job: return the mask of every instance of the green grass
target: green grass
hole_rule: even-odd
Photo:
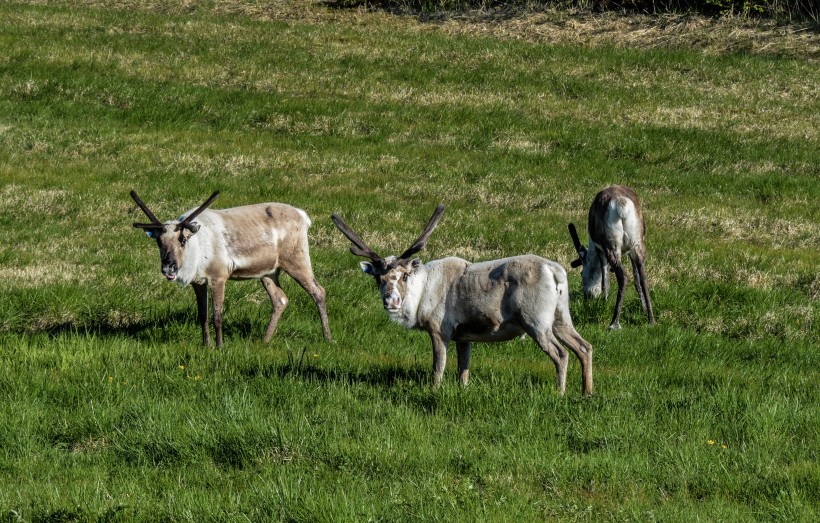
[[[463,520],[814,521],[820,512],[820,384],[817,317],[820,294],[820,73],[815,62],[767,55],[577,47],[440,31],[437,26],[378,12],[329,10],[319,4],[99,2],[8,2],[0,5],[0,424],[0,516],[10,521],[270,521]],[[531,252],[568,264],[574,258],[565,223],[583,223],[594,192],[610,183],[629,184],[642,196],[647,223],[648,271],[658,324],[647,326],[633,287],[627,290],[621,333],[607,334],[613,303],[583,302],[578,271],[569,272],[576,328],[595,346],[595,397],[581,398],[578,361],[572,361],[566,398],[556,396],[553,366],[530,340],[475,346],[469,388],[457,387],[453,355],[441,390],[430,389],[431,353],[427,336],[392,325],[328,215],[338,211],[381,254],[398,253],[416,237],[439,200],[448,208],[421,258],[461,256],[475,261]],[[200,348],[193,292],[162,282],[155,245],[130,225],[143,217],[127,194],[134,187],[162,220],[175,216],[220,189],[216,207],[280,200],[305,209],[312,216],[311,245],[315,276],[327,290],[333,344],[324,343],[314,305],[292,280],[283,281],[291,302],[270,345],[260,343],[269,314],[268,299],[257,283],[230,282],[227,289],[224,351]]]

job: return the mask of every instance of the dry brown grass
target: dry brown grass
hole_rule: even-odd
[[[588,14],[550,10],[542,11],[507,11],[474,11],[458,14],[440,14],[424,17],[421,21],[452,34],[477,34],[530,41],[589,46],[614,46],[620,48],[634,48],[699,49],[708,54],[716,54],[742,51],[783,55],[820,60],[820,35],[804,26],[794,25],[781,25],[774,22],[733,17],[710,18],[694,15],[623,15],[616,13]]]
[[[350,8],[334,8],[324,0],[221,0],[217,2],[201,0],[83,0],[69,2],[88,6],[180,14],[206,11],[226,15],[240,15],[260,20],[299,21],[326,23],[397,25],[425,30],[443,31],[448,34],[470,34],[531,41],[588,46],[614,46],[620,48],[635,48],[698,49],[707,54],[742,52],[779,55],[816,60],[820,59],[820,33],[805,25],[785,25],[772,21],[730,16],[715,18],[684,14],[649,15],[609,13],[586,13],[549,9],[531,10],[516,8],[507,8],[448,13],[421,14],[368,9],[364,7]],[[31,4],[54,4],[47,0],[27,0]]]

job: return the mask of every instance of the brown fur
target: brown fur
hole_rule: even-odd
[[[259,279],[270,298],[273,310],[264,338],[265,343],[274,335],[278,320],[289,302],[279,284],[279,275],[283,271],[291,276],[313,299],[318,309],[325,339],[331,341],[325,302],[325,291],[314,278],[309,255],[307,232],[309,221],[298,210],[289,205],[278,203],[257,204],[220,210],[204,209],[205,205],[182,216],[175,221],[160,224],[132,191],[132,196],[152,220],[152,224],[134,224],[154,232],[160,249],[163,274],[169,279],[192,285],[197,299],[198,319],[202,329],[203,344],[209,345],[211,340],[208,327],[207,288],[211,289],[217,346],[222,347],[222,314],[225,284],[227,280]],[[192,221],[188,216],[199,213]]]
[[[645,224],[641,206],[635,191],[625,186],[612,185],[600,191],[593,200],[588,215],[588,232],[591,243],[590,249],[585,254],[583,262],[585,268],[583,273],[586,280],[587,269],[593,270],[596,266],[587,267],[594,256],[603,256],[602,261],[601,287],[605,299],[608,291],[608,277],[604,266],[608,265],[615,274],[618,285],[618,292],[613,317],[609,329],[616,330],[620,328],[619,317],[621,311],[626,280],[626,275],[620,260],[622,254],[627,254],[632,262],[634,277],[634,283],[643,307],[647,314],[649,323],[655,323],[650,297],[649,286],[645,273],[646,250],[645,245]],[[632,203],[639,228],[637,236],[630,235],[628,248],[613,231],[607,221],[611,216],[613,202],[621,214],[629,207],[628,202]],[[626,220],[619,218],[615,223],[626,230]],[[609,237],[618,237],[613,242]],[[622,217],[630,214],[626,212]]]

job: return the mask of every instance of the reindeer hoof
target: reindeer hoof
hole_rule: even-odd
[[[621,329],[621,328],[620,324],[616,322],[617,323],[613,323],[609,326],[609,330],[612,331],[617,331]]]

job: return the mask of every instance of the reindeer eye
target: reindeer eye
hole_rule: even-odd
[[[179,241],[181,246],[185,246],[187,239],[183,236],[181,236]]]
[[[409,276],[409,274],[408,273],[404,273],[402,276],[402,281],[406,282],[408,280]]]

